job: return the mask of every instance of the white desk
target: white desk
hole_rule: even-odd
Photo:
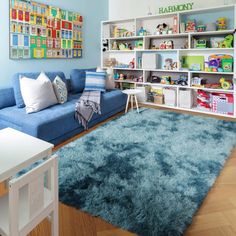
[[[33,137],[23,133],[10,128],[5,128],[7,129],[0,130],[0,183],[6,181],[13,176],[23,169],[29,166],[37,161],[51,156],[52,150],[54,145]]]

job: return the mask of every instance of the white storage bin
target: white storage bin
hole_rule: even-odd
[[[171,88],[165,88],[163,89],[164,99],[165,105],[170,106],[176,106],[176,102],[177,98],[175,97],[177,97],[176,90]]]
[[[158,63],[159,55],[155,53],[143,53],[142,56],[142,68],[145,69],[157,69],[158,67]]]
[[[147,87],[137,87],[136,89],[140,90],[142,92],[136,95],[137,97],[138,102],[146,102],[147,100],[147,94],[149,90]]]
[[[192,90],[187,90],[188,89],[184,90],[180,90],[179,93],[179,107],[184,108],[188,108],[188,109],[192,108],[193,104],[193,95]]]

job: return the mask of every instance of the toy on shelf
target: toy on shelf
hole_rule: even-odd
[[[142,57],[138,57],[138,61],[137,66],[140,70],[142,67]]]
[[[222,58],[221,62],[222,64],[222,68],[224,72],[232,72],[233,70],[233,57],[229,58]]]
[[[164,66],[165,70],[172,70],[173,60],[174,59],[168,58],[165,60],[165,65]]]
[[[118,49],[121,50],[129,49],[128,48],[128,44],[126,43],[119,43],[118,45]]]
[[[161,81],[161,77],[153,75],[149,77],[148,76],[147,82],[154,83],[160,83]]]
[[[232,82],[228,81],[226,81],[226,79],[222,77],[219,81],[221,85],[221,88],[225,90],[228,90],[233,89],[233,85]]]
[[[114,28],[113,33],[113,37],[116,38],[120,36],[119,28],[117,26],[115,27]]]
[[[118,26],[115,26],[113,32],[113,36],[114,38],[125,37],[131,37],[133,36],[133,32],[129,31],[128,30],[123,28],[119,28]]]
[[[219,48],[232,48],[233,46],[233,39],[234,39],[233,35],[227,35],[223,41],[221,43],[220,41]]]
[[[204,67],[205,57],[203,56],[194,56],[188,55],[186,56],[182,56],[181,65],[182,63],[182,68],[187,69],[189,69],[191,71],[204,71]]]
[[[212,89],[221,89],[221,84],[219,83],[208,83],[207,85],[207,83],[202,87]]]
[[[173,62],[173,59],[169,58],[167,58],[166,60],[165,58],[165,62],[164,69],[167,70],[176,70],[177,68],[177,62]]]
[[[222,17],[218,18],[216,23],[217,27],[218,32],[219,31],[223,30],[227,30],[227,18],[225,17]]]
[[[129,65],[122,63],[117,62],[117,63],[115,67],[120,69],[124,68],[125,69],[129,68]]]
[[[106,58],[108,59],[104,59],[104,66],[107,67],[115,67],[117,64],[116,58]]]
[[[185,32],[195,32],[196,30],[196,21],[194,20],[191,20],[187,21],[185,28]]]
[[[161,50],[166,49],[174,49],[174,44],[172,40],[167,40],[169,41],[164,41],[160,44],[159,49],[163,49]]]
[[[206,110],[210,110],[212,106],[211,103],[211,97],[210,93],[204,92],[206,91],[198,90],[197,93],[197,107],[200,109]]]
[[[173,31],[172,29],[173,33],[173,34],[177,34],[178,32],[178,16],[175,15],[173,18]]]
[[[165,23],[161,23],[163,24],[159,24],[156,28],[156,34],[158,35],[162,35],[163,33],[163,35],[168,33],[169,28],[167,24]]]
[[[189,44],[188,40],[185,40],[185,42],[183,46],[182,45],[181,49],[188,49],[189,48]]]
[[[138,82],[142,83],[143,81],[143,76],[138,76],[140,77],[135,77],[132,79],[134,82]]]
[[[220,66],[220,59],[218,58],[209,58],[208,67],[210,70],[209,72],[218,72],[221,67]]]
[[[161,79],[161,84],[166,84],[170,85],[171,83],[171,76],[162,76]]]
[[[133,58],[133,59],[129,64],[129,68],[134,69],[135,67],[135,58]]]
[[[198,25],[197,28],[197,32],[205,32],[206,30],[206,25]]]
[[[141,27],[138,32],[138,36],[146,36],[147,34],[147,30],[145,29],[143,28],[145,27]]]
[[[114,73],[114,80],[118,80],[119,78],[119,74],[118,73]]]
[[[116,41],[115,40],[112,44],[112,50],[119,50],[118,45]]]
[[[210,41],[211,43],[211,48],[232,48],[233,46],[233,42],[234,38],[233,35],[228,35],[224,38],[225,37],[211,37]]]
[[[203,39],[200,39],[196,40],[196,48],[207,48],[207,40]]]
[[[192,80],[192,86],[195,87],[204,87],[204,84],[206,84],[206,80],[202,78],[198,77],[193,77]]]
[[[205,68],[206,71],[211,72],[232,72],[233,70],[233,63],[234,61],[232,56],[231,55],[223,54],[215,54],[210,56],[209,56],[207,64],[208,64],[208,67]]]
[[[234,113],[234,96],[232,94],[216,93],[212,93],[212,111],[216,113],[224,114],[229,115],[233,115]]]
[[[135,49],[143,49],[143,40],[138,40],[136,41],[135,42]]]
[[[180,77],[176,80],[175,81],[176,86],[177,85],[186,86],[188,85],[188,76],[184,75],[180,75]]]
[[[120,74],[119,76],[119,80],[125,80],[125,78],[124,74]]]
[[[107,51],[109,47],[109,43],[108,40],[105,39],[102,41],[103,45],[103,52],[106,52]]]
[[[190,65],[189,70],[192,71],[201,71],[201,65],[197,63],[194,63]]]

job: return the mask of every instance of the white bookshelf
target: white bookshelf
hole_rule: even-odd
[[[121,88],[123,83],[131,84],[135,87],[143,87],[147,86],[163,88],[172,88],[176,90],[177,96],[177,102],[176,106],[170,106],[163,104],[157,104],[150,102],[142,102],[143,104],[180,110],[210,114],[222,117],[227,117],[236,118],[236,85],[234,81],[236,78],[236,62],[234,59],[234,67],[232,72],[192,71],[186,68],[181,67],[180,62],[183,56],[195,56],[202,55],[206,58],[213,54],[226,54],[235,57],[235,52],[236,42],[234,42],[233,48],[194,48],[193,39],[208,39],[212,37],[224,37],[228,35],[233,35],[235,40],[236,18],[236,5],[226,5],[222,6],[194,10],[168,14],[147,16],[128,19],[105,21],[101,22],[102,28],[101,41],[102,45],[104,40],[108,42],[108,47],[106,51],[101,53],[101,66],[105,68],[107,67],[105,62],[114,57],[120,63],[119,66],[113,66],[114,72],[119,74],[126,73],[143,77],[143,82],[137,82],[130,80],[115,80],[116,84],[121,84]],[[223,114],[217,113],[210,110],[201,110],[194,104],[192,108],[183,108],[179,106],[179,92],[183,89],[192,90],[194,96],[197,90],[200,90],[211,93],[219,93],[230,94],[234,96],[234,111],[233,115]],[[229,20],[227,30],[196,32],[182,32],[180,25],[186,19],[196,19],[197,23],[201,18],[206,21],[210,19],[210,22],[203,22],[204,24],[215,22],[217,17],[225,17]],[[153,69],[143,68],[138,65],[138,61],[143,53],[154,53],[161,54],[165,59],[172,55],[177,64],[177,68],[173,70],[167,70],[163,68],[163,63],[158,69]],[[233,89],[228,90],[203,87],[196,87],[192,86],[192,78],[196,75],[204,78],[208,78],[212,83],[217,81],[222,76],[234,84]],[[171,76],[176,77],[183,75],[188,76],[188,85],[183,86],[179,85],[172,85],[156,83],[149,83],[148,78],[153,74],[156,76]],[[176,17],[178,22],[176,31],[171,34],[155,34],[155,28],[158,24],[165,23],[172,26],[174,17]],[[175,47],[172,49],[154,49],[150,46],[166,40],[173,40]],[[129,44],[133,46],[133,50],[113,50],[112,45],[114,42],[119,43]],[[129,36],[125,35],[117,37],[113,36],[114,27],[124,28],[129,31]],[[141,26],[148,30],[148,35],[139,36],[138,32]],[[143,48],[134,48],[135,41],[143,41]],[[134,57],[135,63],[134,69],[127,67],[128,64]],[[126,67],[122,67],[123,63]]]

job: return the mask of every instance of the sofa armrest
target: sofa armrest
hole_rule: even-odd
[[[1,88],[0,91],[0,109],[2,109],[8,107],[15,106],[16,104],[14,94],[13,88]]]

